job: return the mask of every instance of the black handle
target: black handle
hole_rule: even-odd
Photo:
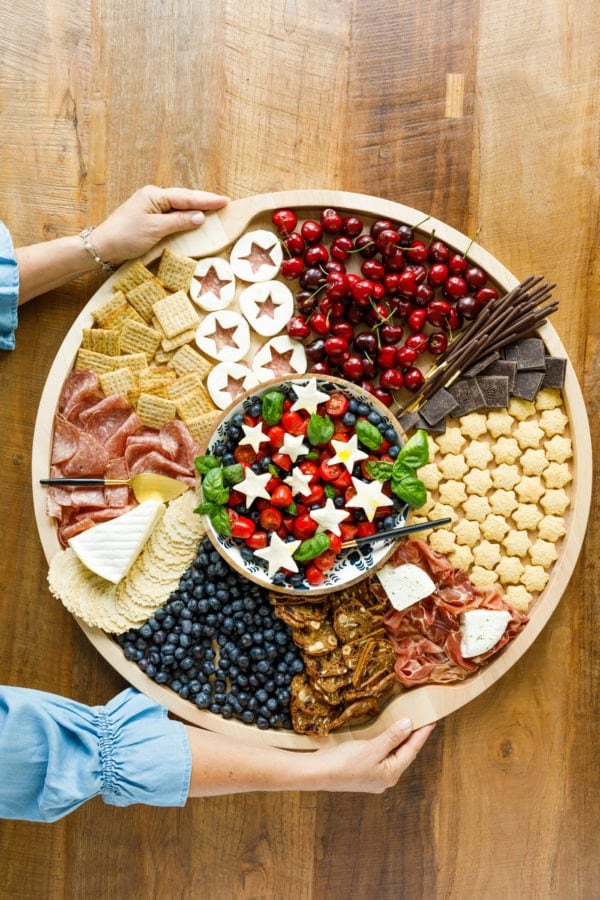
[[[349,548],[359,546],[377,541],[388,539],[430,529],[442,525],[450,523],[452,520],[448,516],[440,519],[403,526],[385,531],[362,537],[356,538],[341,546]]]
[[[49,478],[47,479],[40,479],[40,484],[45,485],[60,485],[83,486],[100,486],[105,484],[104,478]]]

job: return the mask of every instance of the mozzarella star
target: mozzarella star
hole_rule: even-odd
[[[298,540],[287,542],[284,541],[273,531],[269,546],[254,551],[254,555],[265,560],[268,564],[268,577],[271,578],[280,569],[285,569],[292,572],[298,572],[298,567],[292,555],[302,542]]]
[[[347,470],[351,473],[355,464],[363,459],[368,458],[368,454],[358,449],[357,444],[358,438],[355,433],[348,441],[331,440],[331,444],[336,452],[332,458],[328,461],[330,465],[337,463],[345,465]]]
[[[338,536],[342,533],[338,524],[350,515],[346,510],[336,508],[332,499],[328,498],[324,506],[320,508],[310,510],[309,515],[318,525],[317,531],[329,531]]]
[[[298,456],[309,452],[309,447],[306,446],[303,441],[303,435],[293,435],[286,432],[284,439],[279,451],[281,453],[289,456],[292,462],[296,462]]]
[[[305,410],[311,415],[317,412],[318,405],[328,400],[330,395],[318,390],[316,380],[312,379],[304,385],[295,383],[294,387],[297,397],[291,408],[292,411]]]
[[[378,508],[384,506],[394,505],[392,499],[384,494],[382,488],[382,483],[378,481],[373,481],[365,482],[352,476],[352,483],[357,493],[347,501],[346,506],[353,508],[361,508],[366,514],[368,521],[372,521]]]
[[[266,489],[266,485],[273,476],[268,472],[258,475],[248,466],[245,470],[244,480],[234,486],[236,490],[246,495],[246,509],[248,509],[257,498],[270,499],[270,495]]]
[[[242,428],[244,432],[244,437],[239,441],[240,445],[250,445],[255,452],[259,453],[261,443],[268,442],[269,440],[268,436],[262,431],[262,426],[260,423],[253,426],[242,424]]]
[[[298,468],[296,467],[289,476],[284,479],[284,483],[290,487],[293,495],[299,494],[303,496],[308,496],[312,491],[310,484],[312,476],[303,472]]]

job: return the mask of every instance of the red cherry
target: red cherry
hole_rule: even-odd
[[[375,295],[375,283],[369,279],[360,279],[360,280],[351,285],[350,291],[354,302],[360,306],[368,306],[371,300]]]
[[[313,329],[317,334],[324,335],[328,334],[330,329],[328,317],[321,312],[316,312],[311,318],[310,322]]]
[[[497,299],[499,295],[497,290],[494,288],[489,286],[485,286],[476,292],[475,297],[480,304],[480,306],[485,306],[490,300]]]
[[[435,327],[445,328],[452,308],[448,301],[441,299],[433,299],[425,309],[427,322]]]
[[[386,269],[383,263],[379,260],[372,258],[364,261],[361,266],[361,272],[365,278],[377,281],[382,281],[386,273]]]
[[[418,355],[416,350],[409,346],[404,345],[403,347],[397,349],[396,358],[397,365],[403,367],[411,367],[415,362]]]
[[[327,375],[331,374],[331,369],[327,361],[317,361],[312,365],[311,370],[313,373]]]
[[[468,289],[468,285],[465,279],[459,276],[454,276],[450,275],[442,287],[443,294],[450,299],[455,300],[459,299],[467,294]]]
[[[463,323],[462,315],[460,313],[456,308],[457,307],[452,307],[447,321],[447,330],[451,332],[457,331],[462,327]]]
[[[368,234],[361,234],[356,239],[354,243],[355,248],[359,251],[361,256],[365,258],[373,258],[377,253],[377,247],[373,238]]]
[[[408,336],[405,342],[405,347],[413,349],[419,354],[425,351],[428,345],[428,337],[424,333],[420,332]]]
[[[426,313],[425,309],[418,308],[413,310],[408,317],[407,320],[408,327],[414,332],[420,332],[425,324],[426,318]]]
[[[349,343],[354,339],[354,329],[351,323],[344,319],[341,319],[332,323],[331,330],[331,334],[337,336],[344,338]]]
[[[342,368],[345,377],[353,381],[359,381],[364,377],[365,371],[365,363],[362,357],[356,354],[349,354],[347,358],[343,361]]]
[[[370,229],[370,235],[375,241],[379,235],[383,230],[388,229],[394,229],[394,223],[387,219],[380,219],[373,222]]]
[[[409,269],[404,269],[398,276],[398,292],[404,296],[409,297],[414,297],[417,289],[417,282],[415,273]]]
[[[371,393],[382,403],[387,407],[391,407],[394,401],[393,395],[387,390],[381,386],[375,386]]]
[[[304,253],[304,260],[307,266],[317,266],[326,263],[329,258],[329,253],[326,247],[322,244],[319,243],[309,246]]]
[[[379,379],[379,382],[382,387],[392,390],[400,390],[404,384],[404,377],[400,369],[390,368],[382,372]]]
[[[282,235],[288,235],[293,231],[297,224],[298,219],[294,211],[290,209],[278,209],[272,215],[272,221],[275,225],[279,234]]]
[[[314,292],[303,291],[296,294],[296,304],[299,313],[303,315],[308,316],[316,310],[318,302],[318,298]]]
[[[359,217],[350,215],[344,218],[342,228],[343,232],[351,237],[356,237],[361,234],[363,227],[363,222]]]
[[[451,255],[448,261],[448,270],[451,275],[464,275],[467,265],[465,257],[460,254],[456,253]]]
[[[473,295],[468,295],[459,299],[456,307],[464,319],[471,320],[475,319],[479,313],[480,309],[480,302]]]
[[[425,306],[433,300],[435,296],[435,291],[430,285],[424,282],[425,283],[418,284],[415,292],[414,301],[418,306]]]
[[[299,232],[291,232],[283,241],[283,245],[291,256],[301,256],[304,252],[306,244],[304,239]]]
[[[350,303],[346,309],[346,317],[349,321],[355,325],[363,321],[364,315],[364,308],[355,303]]]
[[[413,304],[406,298],[398,297],[400,298],[393,298],[391,302],[398,317],[405,321],[415,308]]]
[[[448,346],[448,339],[446,334],[442,332],[433,332],[428,339],[428,351],[434,355],[439,355],[445,352]]]
[[[353,346],[356,351],[362,354],[373,355],[377,350],[377,339],[375,333],[371,331],[363,331],[355,336],[353,342]]]
[[[439,263],[448,263],[450,256],[450,251],[447,245],[443,241],[436,239],[430,243],[428,250],[428,258],[434,262]]]
[[[307,357],[314,362],[319,362],[325,359],[325,342],[322,337],[318,337],[313,341],[305,346],[305,352]]]
[[[320,215],[320,222],[324,231],[329,234],[337,234],[342,230],[343,224],[343,219],[340,213],[336,210],[332,208],[325,208]]]
[[[378,365],[383,369],[388,369],[394,367],[396,363],[396,349],[393,345],[388,345],[383,347],[378,351],[377,360]]]
[[[448,269],[446,265],[442,263],[434,263],[430,268],[427,277],[428,283],[433,287],[440,286],[444,284],[448,277]]]
[[[307,243],[312,244],[321,241],[323,234],[323,228],[320,222],[309,219],[302,223],[300,230],[300,233]]]
[[[349,293],[350,287],[348,276],[343,273],[337,272],[329,272],[326,279],[326,284],[325,291],[330,298],[338,300],[342,299]]]
[[[401,246],[405,247],[409,245],[414,239],[414,231],[409,225],[405,224],[401,224],[396,227],[400,235],[400,240]]]
[[[313,291],[318,289],[323,281],[325,280],[322,272],[319,268],[311,267],[312,268],[305,269],[301,275],[299,281],[301,287],[305,290]]]
[[[300,315],[291,319],[287,324],[287,331],[290,337],[300,340],[302,340],[309,336],[311,329],[305,318]]]
[[[379,330],[380,337],[384,343],[389,345],[398,343],[401,339],[403,335],[403,328],[399,323],[387,321],[383,324]]]
[[[418,368],[414,367],[409,367],[404,373],[404,387],[412,393],[417,392],[422,386],[424,382],[424,376]]]
[[[304,270],[304,262],[301,256],[293,256],[283,260],[280,268],[281,274],[288,280],[294,280],[300,277],[300,276]]]
[[[376,241],[376,245],[379,252],[384,256],[393,251],[399,243],[400,237],[399,233],[394,228],[384,228],[377,234]]]
[[[405,259],[403,251],[399,247],[395,247],[394,249],[385,255],[384,259],[385,267],[388,272],[400,272],[404,267],[405,263]]]
[[[393,295],[398,291],[398,274],[394,272],[387,272],[384,276],[383,283],[387,293]]]
[[[339,357],[349,349],[348,342],[343,337],[337,336],[330,336],[325,341],[325,352],[328,357],[333,358]]]
[[[474,289],[478,289],[484,287],[487,281],[487,275],[481,267],[477,266],[471,266],[464,271],[464,276],[469,286]]]
[[[349,253],[354,249],[354,243],[352,239],[346,235],[340,234],[335,237],[330,246],[330,254],[332,258],[338,261],[346,261]]]
[[[412,242],[410,246],[405,249],[404,253],[407,260],[412,263],[421,263],[427,260],[427,248],[423,241],[417,240]]]

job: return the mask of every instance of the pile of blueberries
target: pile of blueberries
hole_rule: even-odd
[[[134,661],[145,674],[157,683],[168,686],[180,696],[213,713],[265,729],[281,727],[291,729],[290,704],[290,686],[292,678],[303,671],[303,662],[287,625],[275,617],[266,590],[242,577],[224,562],[205,537],[193,563],[183,574],[178,587],[163,606],[143,625],[115,637],[127,659]]]

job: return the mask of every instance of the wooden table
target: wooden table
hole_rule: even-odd
[[[600,337],[597,240],[600,97],[597,78],[600,30],[594,1],[498,4],[495,0],[414,3],[271,0],[267,3],[56,0],[47,4],[2,2],[0,112],[3,146],[0,173],[0,213],[19,245],[77,231],[99,219],[144,182],[201,186],[236,197],[282,189],[329,188],[384,196],[429,213],[477,239],[520,279],[534,272],[556,283],[561,306],[553,321],[582,383],[592,426],[599,421]],[[597,898],[600,879],[599,815],[597,562],[600,546],[596,496],[583,550],[568,589],[551,621],[525,657],[487,693],[440,723],[419,758],[394,789],[381,796],[310,794],[255,795],[194,801],[182,810],[108,807],[96,799],[55,826],[0,823],[0,896],[24,898],[347,898],[528,898]],[[0,358],[2,574],[1,578],[0,681],[54,691],[94,704],[107,701],[124,683],[95,651],[68,613],[50,596],[31,503],[30,453],[37,403],[52,359],[77,311],[102,281],[94,276],[32,303],[21,312],[17,352]]]

